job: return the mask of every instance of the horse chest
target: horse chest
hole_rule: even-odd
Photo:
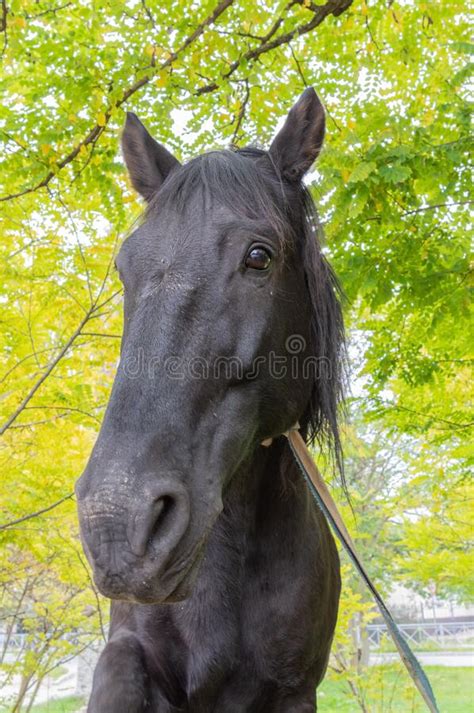
[[[213,709],[209,707],[211,701],[216,701],[216,711],[231,710],[228,698],[238,691],[237,697],[258,700],[269,686],[276,685],[295,687],[301,684],[308,662],[308,653],[313,648],[315,631],[309,622],[314,599],[303,581],[293,582],[287,576],[285,581],[273,580],[263,572],[261,576],[241,583],[217,601],[203,603],[189,612],[184,606],[174,614],[182,636],[182,681],[190,707],[189,712],[200,711],[199,702],[205,699],[208,707],[203,708],[207,713]]]

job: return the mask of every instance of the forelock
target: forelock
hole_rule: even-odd
[[[211,151],[192,159],[174,171],[168,178],[149,204],[146,216],[151,217],[163,207],[170,206],[179,213],[183,214],[198,201],[207,212],[217,205],[227,206],[236,216],[251,220],[266,220],[280,240],[285,240],[292,229],[291,210],[287,189],[275,169],[267,152],[253,147],[243,149]]]

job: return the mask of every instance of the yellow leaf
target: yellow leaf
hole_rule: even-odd
[[[41,153],[45,156],[49,153],[51,149],[51,145],[47,144],[44,144],[40,146]]]
[[[427,126],[432,123],[434,116],[434,111],[430,109],[426,112],[422,118],[422,122],[424,126]]]
[[[191,55],[191,64],[194,68],[195,67],[199,66],[201,62],[201,54],[198,50]]]
[[[392,19],[392,21],[397,31],[401,31],[402,30],[403,22],[403,18],[400,10],[397,15],[393,9],[391,13]]]
[[[105,126],[106,124],[106,118],[105,114],[101,112],[98,116],[97,119],[97,125],[101,127]]]
[[[166,86],[168,79],[168,75],[164,72],[160,74],[156,78],[155,82],[156,86],[161,87],[162,87]]]

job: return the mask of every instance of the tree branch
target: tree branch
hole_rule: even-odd
[[[57,507],[74,496],[74,493],[70,493],[57,501],[48,506],[30,514],[17,519],[6,523],[0,526],[0,531],[3,531],[9,528],[17,525],[46,513]]]
[[[337,16],[341,14],[352,4],[353,0],[329,0],[324,6],[317,6],[312,4],[310,8],[313,12],[313,18],[308,22],[301,25],[286,33],[284,33],[271,40],[269,38],[273,36],[283,21],[282,17],[277,21],[258,46],[248,51],[232,63],[229,68],[222,76],[223,81],[230,78],[235,71],[239,68],[242,63],[258,59],[261,55],[289,42],[295,38],[303,35],[311,31],[323,22],[327,16],[332,15]],[[212,82],[196,90],[196,95],[200,95],[211,92],[216,90],[219,86],[217,82]],[[303,4],[303,0],[297,0],[298,4]],[[291,2],[286,9],[296,3]]]
[[[54,351],[54,347],[48,347],[29,354],[19,360],[11,367],[10,367],[0,379],[0,386],[4,382],[13,371],[26,361],[30,359],[35,358],[36,359],[38,355],[47,352]]]
[[[433,210],[440,208],[447,208],[465,205],[472,205],[474,202],[474,200],[467,200],[465,201],[454,202],[448,203],[441,203],[437,204],[406,211],[401,215],[405,216],[410,215],[426,211]]]
[[[82,140],[61,160],[57,163],[55,171],[49,171],[39,183],[16,193],[0,197],[0,202],[11,200],[31,193],[43,187],[47,186],[57,173],[76,158],[83,147],[93,146],[105,130],[115,110],[119,108],[139,90],[150,82],[158,72],[162,71],[171,66],[186,49],[201,36],[206,28],[214,23],[223,12],[232,4],[234,0],[221,0],[212,13],[202,21],[177,49],[169,54],[166,60],[158,66],[152,67],[153,71],[141,78],[124,91],[121,97],[110,106],[104,114],[104,118],[100,125],[96,124]]]
[[[433,414],[418,411],[402,405],[383,400],[379,400],[379,403],[388,410],[393,409],[406,412],[418,416],[430,421],[445,424],[451,428],[456,430],[469,429],[474,426],[474,421],[466,423],[460,423],[439,417]]]
[[[143,9],[154,29],[156,29],[156,24],[155,20],[151,11],[144,0],[141,0],[141,2]]]
[[[41,386],[68,351],[77,338],[81,335],[82,330],[87,323],[97,315],[97,313],[118,293],[115,293],[98,305],[96,301],[87,312],[72,335],[63,346],[53,360],[49,364],[41,376],[36,382],[13,413],[2,426],[0,429],[0,435],[3,435],[6,431],[18,417]]]
[[[241,102],[241,105],[238,114],[236,124],[231,141],[231,145],[235,145],[238,139],[238,135],[245,116],[247,106],[249,101],[250,95],[250,88],[248,80],[246,78],[245,83],[245,94]]]
[[[67,2],[63,4],[53,7],[48,8],[45,10],[38,13],[32,15],[25,13],[26,19],[35,19],[50,14],[56,14],[62,10],[65,9],[73,4],[72,2]]]
[[[6,50],[8,43],[7,25],[8,9],[6,0],[0,0],[0,33],[2,33],[4,38],[3,41],[3,47],[0,56],[3,56]]]
[[[55,358],[50,363],[39,379],[36,382],[13,413],[2,426],[0,429],[0,435],[3,435],[6,431],[18,417],[40,387],[67,352],[79,335],[85,325],[91,317],[93,310],[89,310],[77,328],[68,340],[63,346]]]
[[[474,200],[468,200],[464,201],[441,203],[436,204],[422,207],[406,211],[401,212],[399,217],[404,217],[428,211],[435,210],[442,208],[448,208],[466,205],[472,205],[474,202]],[[368,217],[365,222],[372,221],[381,221],[381,216],[379,215]],[[399,207],[404,207],[396,201],[395,201]]]

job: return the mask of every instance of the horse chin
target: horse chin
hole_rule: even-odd
[[[191,560],[189,567],[185,570],[184,574],[168,597],[160,603],[178,603],[190,598],[193,592],[194,586],[200,570],[200,566],[203,558],[204,550],[204,546],[201,546],[198,551]]]
[[[169,604],[182,602],[190,598],[193,592],[194,586],[199,568],[193,566],[191,572],[184,577],[178,584],[174,590],[163,600],[159,603]]]
[[[186,598],[186,594],[180,594],[184,589],[181,582],[171,591],[162,587],[158,588],[152,583],[140,582],[136,584],[122,581],[118,582],[113,579],[104,580],[95,578],[97,588],[101,594],[111,600],[137,604],[159,604],[170,603],[176,601],[181,601]]]

